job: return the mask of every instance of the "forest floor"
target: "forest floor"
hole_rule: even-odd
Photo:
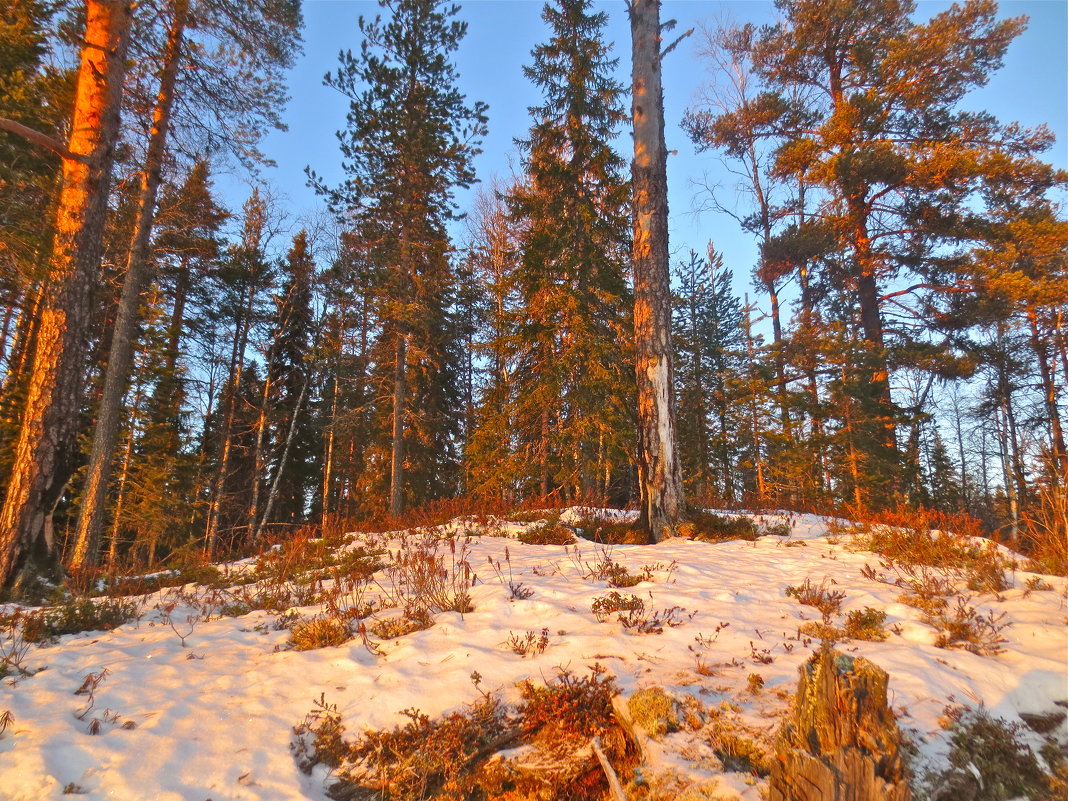
[[[749,538],[711,542],[675,538],[656,545],[530,544],[598,514],[573,508],[546,521],[459,520],[430,530],[356,535],[335,549],[315,540],[277,548],[260,557],[201,570],[201,582],[151,589],[142,582],[123,597],[99,597],[93,607],[0,608],[0,724],[0,800],[41,801],[69,796],[120,801],[325,799],[336,775],[359,775],[352,765],[329,767],[322,721],[333,721],[349,738],[406,724],[414,735],[430,736],[436,729],[403,710],[420,709],[430,720],[493,700],[515,710],[537,685],[597,676],[625,698],[669,699],[657,712],[629,705],[645,731],[641,773],[622,765],[619,777],[634,798],[761,799],[779,722],[789,709],[801,664],[829,637],[843,653],[867,658],[889,673],[890,700],[909,748],[917,783],[945,772],[956,733],[975,712],[1004,720],[1020,745],[1048,754],[1068,741],[1068,607],[1068,579],[1024,572],[1022,559],[997,546],[955,545],[983,555],[970,565],[917,565],[871,552],[871,533],[814,515],[757,517]],[[88,615],[123,623],[110,630],[60,634]],[[502,759],[515,758],[521,749],[503,749]]]

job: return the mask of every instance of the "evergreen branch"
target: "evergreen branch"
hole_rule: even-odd
[[[7,118],[0,117],[0,130],[16,134],[32,144],[49,150],[65,159],[75,161],[86,164],[90,163],[90,158],[84,155],[72,153],[61,141],[49,135]]]

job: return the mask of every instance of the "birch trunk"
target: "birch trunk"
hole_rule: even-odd
[[[119,432],[123,396],[129,379],[141,297],[151,276],[148,250],[155,214],[177,75],[188,11],[188,0],[176,0],[167,40],[160,83],[142,178],[137,216],[129,254],[124,283],[113,332],[101,401],[97,416],[73,555],[69,567],[73,572],[96,564],[105,520],[106,499]]]
[[[638,414],[638,468],[641,499],[641,524],[654,542],[671,536],[685,509],[681,471],[676,443],[671,334],[671,305],[668,246],[666,158],[661,77],[660,0],[634,0],[629,6],[633,49],[633,109],[634,155],[632,170],[634,214],[633,243],[635,305],[634,312]]]
[[[19,569],[27,552],[44,531],[46,517],[64,481],[59,475],[66,453],[73,445],[83,390],[87,332],[91,311],[91,289],[98,273],[113,160],[118,131],[127,48],[134,6],[131,0],[86,0],[86,29],[81,54],[69,143],[62,164],[63,186],[58,203],[54,245],[42,306],[39,335],[7,493],[0,515],[0,585],[8,585]]]

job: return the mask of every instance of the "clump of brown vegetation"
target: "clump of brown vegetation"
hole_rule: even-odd
[[[547,649],[549,642],[549,628],[542,628],[540,635],[532,631],[528,631],[521,635],[509,632],[508,644],[513,652],[522,657],[541,655]]]
[[[866,606],[863,610],[854,610],[848,613],[843,630],[846,638],[871,641],[885,641],[889,635],[885,628],[885,623],[887,616],[886,612]]]
[[[395,801],[508,797],[517,801],[548,799],[583,801],[603,798],[607,789],[606,775],[587,746],[598,737],[605,753],[619,764],[628,760],[625,737],[613,719],[611,700],[616,691],[613,680],[596,667],[588,676],[578,677],[563,669],[551,683],[536,685],[528,681],[518,685],[522,701],[516,706],[505,705],[493,694],[484,692],[477,701],[434,719],[413,708],[401,711],[406,721],[390,730],[368,731],[350,740],[337,709],[321,697],[303,723],[294,728],[293,752],[302,771],[309,772],[318,763],[333,767],[337,781],[327,791],[332,799],[388,798]],[[516,749],[509,758],[496,756],[502,749]]]
[[[959,648],[982,656],[994,656],[1003,651],[1002,644],[1007,641],[1002,635],[1003,630],[1010,624],[1004,620],[1005,613],[995,614],[992,610],[983,615],[973,606],[969,604],[969,599],[958,596],[955,608],[950,613],[944,610],[937,614],[928,616],[924,619],[939,631],[935,644],[942,648]]]
[[[20,626],[20,639],[30,643],[39,643],[54,637],[88,631],[110,631],[140,616],[142,604],[133,599],[111,598],[94,599],[86,598],[72,598],[64,602],[23,614]]]
[[[995,543],[985,538],[978,521],[966,514],[948,514],[932,510],[901,507],[895,510],[875,513],[844,527],[844,532],[853,534],[853,546],[885,556],[893,564],[930,568],[962,577],[972,591],[998,593],[1011,586],[1007,572],[1015,567],[1015,563],[1000,551]]]
[[[801,604],[813,607],[820,611],[826,621],[840,611],[842,604],[845,599],[845,592],[830,590],[828,578],[816,585],[808,578],[800,585],[786,587],[785,594],[789,597],[793,597]]]
[[[743,540],[752,541],[757,539],[759,531],[757,526],[750,518],[742,516],[727,516],[701,510],[690,510],[687,521],[679,525],[679,534],[690,539],[705,542],[721,542],[733,540]]]
[[[301,651],[341,645],[351,639],[352,633],[344,621],[335,616],[327,615],[315,617],[295,623],[290,631],[290,643],[295,650]]]
[[[630,594],[623,594],[613,591],[604,596],[597,597],[592,601],[591,610],[599,622],[604,622],[614,614],[631,612],[642,613],[645,609],[644,601],[637,596]]]
[[[575,534],[572,529],[558,522],[547,521],[526,528],[516,536],[518,540],[526,544],[537,545],[567,545],[575,542]]]

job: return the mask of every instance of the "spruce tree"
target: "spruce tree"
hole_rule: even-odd
[[[467,268],[478,289],[472,314],[475,329],[473,347],[480,368],[477,380],[477,403],[468,435],[464,443],[465,490],[478,495],[508,497],[514,492],[518,477],[527,474],[514,458],[515,451],[512,434],[511,403],[514,344],[513,333],[520,318],[515,272],[520,256],[517,227],[509,217],[506,200],[509,189],[501,180],[495,180],[479,189],[473,210],[468,219],[470,231],[466,262]]]
[[[591,12],[590,0],[561,0],[545,5],[542,17],[550,27],[550,39],[532,51],[533,61],[524,73],[543,92],[543,102],[529,110],[534,122],[527,139],[521,142],[525,179],[507,198],[511,215],[517,226],[521,257],[513,274],[521,309],[514,331],[513,380],[510,390],[511,422],[516,432],[516,452],[527,473],[528,487],[544,493],[560,489],[572,496],[607,492],[626,475],[629,448],[633,439],[631,361],[627,348],[630,295],[625,276],[629,246],[629,187],[624,175],[625,164],[610,145],[625,117],[622,102],[623,87],[612,77],[616,62],[601,35],[608,15]]]
[[[694,497],[731,503],[740,500],[741,486],[736,477],[736,461],[739,444],[738,431],[745,425],[740,410],[740,394],[734,377],[742,371],[745,351],[741,305],[732,289],[732,272],[723,267],[722,256],[710,245],[707,261],[692,250],[688,261],[678,263],[675,272],[676,286],[672,340],[675,354],[675,374],[677,398],[677,421],[680,455],[688,492]]]
[[[389,400],[374,407],[370,463],[376,472],[364,476],[366,488],[376,497],[387,497],[389,514],[400,515],[409,501],[419,501],[447,491],[456,480],[458,417],[455,321],[451,313],[457,284],[446,224],[457,216],[453,191],[475,181],[471,163],[486,129],[485,104],[469,105],[457,87],[457,72],[451,60],[466,32],[466,23],[456,19],[460,6],[428,0],[382,1],[390,13],[388,19],[358,20],[362,41],[359,53],[342,52],[338,72],[327,75],[324,82],[350,99],[347,129],[338,132],[347,180],[337,188],[326,188],[312,172],[311,180],[353,229],[376,273],[374,306],[379,328],[372,350],[376,395]]]
[[[260,522],[302,523],[319,464],[316,454],[317,437],[308,412],[315,366],[313,300],[314,262],[309,248],[307,232],[302,230],[296,236],[282,266],[283,277],[269,334],[270,349],[267,370],[269,391],[264,394],[268,402],[270,434],[268,472],[270,486]]]

